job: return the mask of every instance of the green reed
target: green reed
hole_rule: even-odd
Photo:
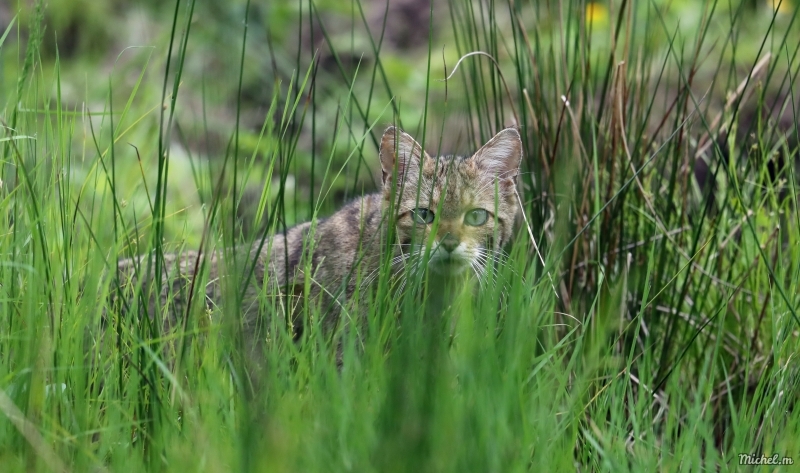
[[[360,1],[341,9],[303,1],[290,13],[300,47],[283,51],[268,19],[286,6],[238,5],[236,30],[216,31],[208,8],[183,0],[168,11],[153,47],[126,49],[111,70],[92,69],[75,92],[75,71],[44,27],[45,6],[23,7],[0,39],[5,74],[0,142],[0,461],[4,471],[152,471],[183,468],[206,471],[563,471],[739,470],[739,453],[800,457],[797,408],[798,288],[796,152],[797,9],[779,13],[750,10],[749,2],[613,2],[588,9],[585,1],[451,3],[434,7],[423,29],[428,42],[404,71],[384,37],[395,18],[385,14],[378,30]],[[424,273],[408,273],[404,297],[395,297],[387,270],[345,310],[365,319],[346,319],[332,336],[321,329],[326,307],[304,300],[304,333],[293,341],[287,308],[265,293],[260,299],[270,331],[257,379],[247,372],[241,321],[242,288],[253,278],[253,264],[231,248],[269,247],[267,236],[310,218],[320,218],[380,184],[376,145],[384,128],[396,122],[430,150],[469,152],[504,126],[518,125],[526,148],[518,186],[525,214],[514,243],[475,293],[467,289],[443,314],[427,314],[417,301],[429,282]],[[144,254],[140,271],[162,270],[164,254],[198,248],[228,256],[224,303],[207,314],[200,293],[181,315],[181,331],[164,334],[143,303],[158,284],[142,284],[125,310],[115,304],[117,260]],[[216,76],[194,64],[203,53],[238,65]],[[705,159],[714,190],[696,184],[696,160]],[[352,26],[343,41],[330,17],[337,14]],[[209,281],[205,260],[197,266],[197,288]],[[254,122],[250,100],[264,101]],[[339,343],[344,346],[341,368],[335,361]]]

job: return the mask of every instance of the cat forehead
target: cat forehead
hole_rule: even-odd
[[[471,156],[451,155],[444,155],[434,158],[427,159],[423,166],[423,175],[428,178],[453,177],[452,174],[457,173],[459,177],[468,179],[478,177],[478,170],[474,160]]]
[[[470,157],[452,155],[432,158],[422,168],[420,178],[417,182],[418,187],[408,187],[403,200],[416,199],[418,189],[420,193],[420,198],[431,203],[437,203],[441,200],[442,205],[453,210],[471,206],[492,197],[494,193],[492,184],[493,175],[484,171],[474,164]]]
[[[471,156],[447,155],[436,158],[427,159],[422,168],[422,179],[428,186],[441,190],[445,189],[449,192],[457,190],[464,192],[471,188],[476,191],[493,178],[493,173],[482,171]]]

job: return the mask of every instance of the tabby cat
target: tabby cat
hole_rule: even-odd
[[[403,269],[429,270],[437,282],[459,281],[467,277],[483,277],[492,259],[511,238],[518,209],[515,183],[523,148],[518,132],[512,128],[502,130],[470,157],[446,156],[432,159],[410,135],[390,126],[382,136],[379,153],[382,170],[382,191],[353,201],[328,218],[298,225],[268,239],[261,247],[251,251],[249,259],[255,266],[244,296],[242,309],[245,332],[254,332],[265,300],[257,298],[258,293],[281,297],[302,295],[306,290],[310,300],[319,301],[324,312],[323,327],[327,330],[336,325],[343,307],[358,288],[362,290],[376,281],[382,260],[388,261],[394,275],[408,274]],[[193,293],[202,292],[192,284],[198,266],[198,252],[165,255],[160,298],[162,307],[169,299],[170,315],[164,316],[164,328],[168,330],[190,313],[185,305]],[[208,282],[203,291],[207,308],[219,305],[225,281],[225,274],[232,274],[228,259],[217,252],[207,256]],[[123,287],[128,291],[135,287],[136,277],[146,265],[143,258],[122,260],[119,267]],[[150,315],[155,307],[155,297],[150,297]],[[293,328],[297,334],[302,328],[295,319]],[[203,304],[196,295],[194,304]],[[248,259],[237,255],[240,262]]]

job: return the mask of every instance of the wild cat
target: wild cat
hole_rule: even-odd
[[[379,152],[382,174],[382,191],[355,199],[328,218],[300,224],[273,236],[238,260],[254,262],[250,283],[242,292],[243,330],[258,338],[265,297],[297,296],[305,294],[323,310],[322,327],[327,330],[337,325],[348,302],[357,290],[361,293],[376,281],[382,267],[400,277],[427,269],[446,291],[448,282],[456,284],[468,277],[482,278],[494,257],[511,239],[518,210],[516,179],[522,156],[522,145],[519,133],[513,127],[502,130],[471,156],[443,156],[433,159],[409,134],[390,126],[382,135]],[[161,306],[170,308],[164,314],[164,329],[170,329],[188,313],[186,302],[193,296],[193,306],[220,307],[226,276],[233,268],[219,252],[203,256],[208,277],[202,290],[194,281],[200,267],[197,251],[165,255],[160,288]],[[137,276],[146,266],[141,257],[120,261],[119,268],[123,287],[127,292],[136,287]],[[302,331],[302,321],[296,318],[289,322],[296,335]],[[155,297],[150,297],[151,318],[155,307]]]

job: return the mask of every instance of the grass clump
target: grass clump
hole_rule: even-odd
[[[751,2],[675,1],[589,3],[565,0],[558,2],[454,2],[429,10],[426,44],[410,53],[414,67],[383,42],[392,15],[378,25],[358,0],[345,11],[312,2],[274,6],[277,18],[297,22],[274,29],[268,11],[238,3],[218,17],[239,19],[236,43],[212,46],[233,33],[212,27],[210,7],[179,0],[157,27],[153,47],[128,49],[105,70],[80,75],[48,35],[43,7],[21,7],[0,38],[3,77],[0,150],[0,458],[4,471],[151,471],[169,469],[256,471],[607,471],[698,470],[739,471],[743,454],[800,462],[797,353],[800,348],[797,187],[797,7],[752,7]],[[200,248],[205,252],[260,245],[264,235],[330,212],[347,199],[376,188],[377,141],[384,126],[396,121],[428,148],[466,152],[506,125],[518,125],[526,148],[519,188],[526,218],[498,278],[505,289],[468,292],[438,318],[424,315],[412,297],[393,301],[385,290],[364,297],[369,307],[361,333],[343,331],[343,366],[336,367],[336,344],[318,328],[324,309],[309,302],[306,315],[312,327],[294,342],[281,307],[275,308],[257,382],[245,370],[237,287],[252,274],[245,261],[233,266],[225,304],[207,313],[197,304],[186,311],[186,330],[166,335],[136,308],[124,312],[112,303],[117,290],[117,261],[140,253],[158,271],[164,254]],[[237,65],[217,75],[196,62],[202,45],[210,61]],[[144,284],[138,295],[162,289]],[[179,363],[163,354],[180,353]]]

